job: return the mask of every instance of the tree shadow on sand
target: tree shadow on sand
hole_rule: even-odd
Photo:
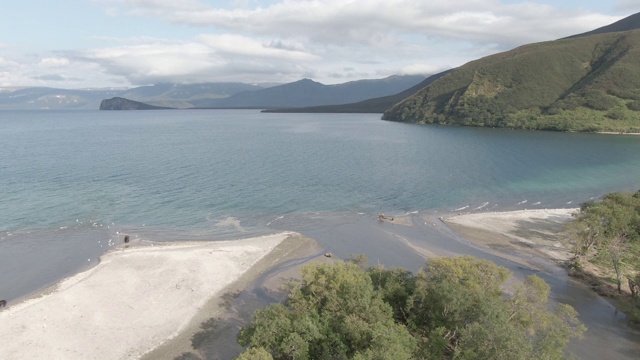
[[[514,231],[510,231],[509,234],[523,238],[530,238],[532,237],[551,242],[560,240],[566,232],[566,226],[569,220],[565,217],[553,217],[553,216],[546,219],[524,220],[516,221],[516,228]]]
[[[222,297],[222,306],[224,310],[224,315],[209,319],[200,324],[200,330],[191,337],[192,352],[186,352],[175,358],[175,360],[214,360],[231,359],[239,355],[244,349],[235,341],[240,328],[250,322],[256,310],[264,308],[271,303],[284,301],[287,291],[271,291],[264,288],[257,288],[249,291],[233,292],[226,293]]]

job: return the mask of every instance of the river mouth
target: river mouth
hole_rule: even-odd
[[[225,355],[236,356],[241,350],[235,342],[235,337],[240,327],[250,319],[253,312],[273,302],[283,301],[284,295],[280,287],[287,278],[294,277],[299,266],[310,261],[329,261],[348,258],[352,255],[363,254],[367,256],[370,266],[381,264],[387,267],[402,267],[414,272],[423,266],[429,257],[467,255],[490,260],[509,269],[513,275],[506,287],[512,286],[532,274],[540,275],[551,287],[551,302],[567,303],[578,311],[580,319],[588,328],[582,339],[570,341],[567,350],[580,359],[636,359],[640,349],[640,328],[629,324],[624,314],[618,311],[605,299],[594,293],[591,289],[567,276],[566,270],[560,265],[560,260],[551,258],[537,251],[519,251],[513,247],[490,246],[477,241],[479,236],[504,237],[503,241],[509,240],[502,232],[514,221],[495,222],[496,230],[481,232],[476,228],[450,224],[446,221],[446,215],[432,211],[413,213],[380,221],[376,214],[302,214],[282,219],[277,226],[293,230],[317,241],[320,247],[313,256],[302,257],[275,267],[265,273],[243,291],[227,294],[227,313],[211,323],[203,323],[199,337],[191,337],[202,340],[196,352],[220,357],[222,350]],[[571,217],[565,210],[564,215],[545,219],[520,215],[521,225],[526,227],[526,232],[517,232],[521,235],[542,233],[547,241],[556,241],[553,237],[562,231],[562,223]],[[322,255],[328,252],[333,256],[330,260]]]

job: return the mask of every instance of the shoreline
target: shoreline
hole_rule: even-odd
[[[311,261],[321,260],[323,256],[319,254],[323,248],[314,240],[298,233],[292,233],[270,252],[253,265],[250,269],[224,288],[215,296],[209,299],[206,303],[183,330],[173,338],[167,339],[161,344],[142,355],[139,359],[148,360],[173,360],[181,355],[199,353],[201,349],[194,348],[193,339],[198,334],[232,339],[233,343],[229,347],[239,346],[235,340],[235,333],[226,329],[219,330],[205,329],[208,322],[234,316],[234,302],[239,295],[248,291],[252,288],[263,286],[272,291],[277,291],[288,279],[298,277],[299,267]],[[290,260],[310,258],[312,260],[302,260],[299,265],[283,269],[275,269],[280,265]],[[263,284],[255,284],[260,277],[265,277]],[[196,359],[201,357],[194,355]],[[265,275],[265,271],[270,273]],[[242,309],[246,311],[250,309]]]
[[[191,317],[184,317],[181,324],[170,324],[172,331],[161,333],[146,347],[113,355],[100,349],[114,343],[114,338],[98,337],[88,331],[82,321],[97,321],[93,318],[71,322],[59,331],[61,343],[38,344],[50,329],[50,314],[31,317],[31,322],[14,323],[6,332],[7,313],[20,304],[13,305],[0,312],[0,335],[12,340],[0,353],[3,358],[21,357],[42,358],[74,358],[163,359],[230,358],[241,352],[235,338],[238,328],[250,321],[254,310],[263,308],[270,303],[282,301],[286,295],[281,288],[288,280],[299,276],[301,266],[316,261],[330,262],[346,256],[346,251],[339,249],[325,237],[293,232],[283,232],[272,236],[283,236],[265,249],[258,246],[256,251],[262,251],[262,255],[248,265],[245,271],[231,279],[214,293],[198,301]],[[473,247],[512,262],[511,270],[520,275],[540,271],[542,275],[561,276],[554,282],[564,290],[564,282],[574,283],[558,265],[564,261],[549,256],[568,248],[566,243],[556,243],[564,224],[576,209],[547,209],[488,212],[409,214],[396,217],[393,222],[380,222],[373,218],[364,221],[385,234],[381,241],[368,245],[400,250],[397,246],[407,246],[411,252],[425,259],[434,256],[454,256],[468,253],[454,246],[449,253],[439,251],[442,243],[416,241],[412,236],[422,233],[423,225],[433,234],[441,233],[452,242],[470,243]],[[590,330],[587,335],[588,341],[600,345],[583,348],[584,341],[573,346],[575,351],[583,356],[592,352],[603,356],[638,347],[630,330],[623,326],[624,318],[601,304],[597,312],[592,311],[593,302],[603,304],[600,299],[577,302],[587,312],[581,312],[592,329],[609,324],[606,332]],[[149,341],[158,327],[171,320],[173,313],[193,304],[181,302],[169,311],[150,305],[147,310],[159,317],[155,323],[141,329],[133,315],[120,322],[121,328],[108,330],[118,335],[124,335],[125,340],[115,340],[116,346],[135,338],[139,342]],[[228,259],[234,257],[230,248],[271,236],[241,240],[206,242],[180,242],[153,246],[143,243],[125,249],[119,248],[109,253],[125,254],[158,248],[188,249],[192,246],[219,245],[214,253]],[[95,355],[87,356],[60,352],[69,341],[76,347],[90,346]],[[53,287],[51,295],[60,294],[72,295],[72,290],[92,277],[94,268],[77,275],[87,275],[62,292]],[[160,277],[157,286],[173,294],[177,284],[167,277]],[[49,310],[75,315],[71,310],[64,308],[64,302],[49,302]],[[592,296],[579,286],[563,292],[561,296],[581,294],[578,299]],[[128,283],[118,276],[119,281],[111,281],[105,286],[118,293]],[[616,349],[604,351],[601,345],[616,338]],[[21,331],[29,332],[31,337],[16,337]],[[538,238],[539,243],[530,244],[532,234]],[[329,258],[324,256],[325,251],[332,251],[335,255]],[[207,283],[216,282],[213,277],[205,275]],[[74,328],[77,322],[85,331],[81,332]],[[99,301],[99,297],[88,296],[84,299]],[[240,256],[233,260],[241,262],[247,258]],[[156,299],[150,292],[142,297]],[[146,269],[153,263],[138,264]],[[200,277],[204,275],[199,271],[190,271]],[[126,305],[115,309],[128,311]],[[205,258],[214,255],[207,252]],[[613,322],[621,327],[612,327]],[[9,349],[18,350],[9,354]]]
[[[98,265],[63,280],[54,286],[14,304],[0,312],[0,336],[10,340],[0,350],[0,358],[80,358],[91,359],[114,358],[138,358],[186,332],[203,316],[202,311],[226,289],[236,283],[241,287],[272,265],[282,261],[294,252],[278,247],[288,239],[300,237],[297,233],[283,232],[277,234],[240,240],[224,241],[159,243],[122,246],[102,256]]]
[[[610,132],[595,132],[596,134],[611,135],[626,135],[639,136],[640,134],[640,133],[632,132],[634,133],[618,132],[614,132],[608,131]]]
[[[560,209],[534,209],[497,212],[489,212],[469,213],[457,215],[453,214],[446,215],[439,219],[454,231],[469,241],[504,258],[512,260],[516,258],[526,261],[530,259],[541,258],[558,263],[564,263],[572,258],[571,248],[567,239],[563,236],[565,224],[572,219],[572,214],[580,209],[577,208],[564,208]]]

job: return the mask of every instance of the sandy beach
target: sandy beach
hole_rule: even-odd
[[[4,339],[0,352],[1,359],[130,359],[137,358],[175,337],[188,326],[207,302],[220,295],[222,290],[241,277],[286,239],[298,234],[292,233],[281,233],[268,236],[231,241],[163,243],[122,247],[103,256],[97,266],[64,280],[43,294],[13,305],[0,312],[0,337]]]
[[[247,288],[276,293],[284,281],[298,276],[300,266],[311,261],[335,261],[336,257],[325,257],[323,244],[297,233],[285,232],[269,236],[233,241],[136,244],[128,248],[122,247],[103,256],[99,265],[63,281],[45,293],[0,311],[0,336],[6,340],[0,348],[0,359],[120,359],[231,358],[241,351],[235,340],[236,329],[250,320],[253,310],[266,306],[265,299],[255,299]],[[388,232],[424,258],[435,256],[431,248],[419,246],[399,235],[405,230],[417,228],[420,220],[430,229],[450,228],[463,239],[481,247],[486,251],[522,264],[525,269],[544,271],[550,262],[562,262],[572,255],[563,228],[577,209],[550,209],[441,215],[428,215],[402,218],[398,228],[375,222],[375,227]],[[600,352],[608,355],[620,349],[635,348],[635,343],[613,329],[601,339],[603,343],[616,339],[616,350]],[[606,312],[589,310],[586,323],[592,327],[613,316]],[[599,341],[603,333],[599,333],[588,341]],[[588,350],[600,354],[596,350],[606,348],[599,345]],[[207,339],[203,343],[194,345],[194,339]]]
[[[565,224],[572,219],[572,213],[579,210],[575,208],[567,209],[544,209],[497,212],[473,213],[444,217],[440,219],[469,240],[479,245],[505,253],[540,256],[556,261],[564,261],[572,258],[571,247],[563,233]]]

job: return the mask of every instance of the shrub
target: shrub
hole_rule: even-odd
[[[533,275],[526,278],[523,284],[516,286],[511,296],[505,296],[501,289],[510,274],[508,270],[489,261],[465,257],[430,259],[417,275],[402,269],[387,270],[379,266],[366,270],[355,264],[339,262],[332,264],[312,264],[302,268],[302,280],[293,284],[288,299],[282,304],[271,304],[267,308],[256,312],[253,322],[242,328],[238,337],[239,344],[249,348],[239,359],[376,359],[556,359],[563,358],[565,346],[570,339],[581,336],[585,329],[573,308],[564,304],[548,305],[550,288],[541,277]]]
[[[621,109],[614,109],[610,111],[604,116],[613,120],[621,120],[625,118],[625,114],[623,110]]]
[[[595,110],[606,111],[617,105],[616,99],[608,95],[602,91],[596,90],[589,90],[584,93],[584,106]]]
[[[640,100],[640,90],[638,89],[612,89],[608,91],[609,94],[615,96],[619,98],[630,100]]]
[[[626,104],[627,108],[633,111],[640,111],[640,101],[634,101]]]

